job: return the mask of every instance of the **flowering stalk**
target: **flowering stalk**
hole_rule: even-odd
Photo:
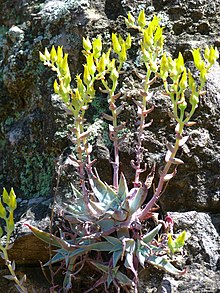
[[[153,20],[147,25],[144,11],[142,10],[139,15],[136,24],[134,19],[131,14],[128,15],[128,19],[126,19],[126,23],[129,28],[137,29],[141,35],[141,39],[140,43],[141,49],[141,54],[142,60],[146,68],[146,75],[136,74],[144,81],[144,91],[141,92],[142,100],[140,101],[134,100],[137,107],[137,112],[139,119],[139,125],[137,131],[136,159],[136,161],[131,163],[135,171],[134,187],[142,185],[139,179],[141,172],[145,171],[145,168],[141,170],[141,165],[143,158],[143,150],[142,143],[144,136],[144,129],[149,126],[151,122],[146,124],[146,119],[148,115],[153,109],[153,106],[149,109],[147,108],[147,104],[150,100],[153,94],[153,93],[149,91],[150,87],[157,78],[158,64],[163,51],[163,42],[164,38],[162,34],[162,28],[159,23],[160,21],[159,17],[154,16]]]
[[[8,193],[4,187],[2,196],[3,204],[0,197],[0,218],[4,220],[6,225],[6,229],[5,229],[7,233],[6,242],[4,246],[1,242],[1,238],[3,235],[3,230],[1,226],[0,227],[0,246],[1,256],[5,261],[6,266],[7,266],[10,273],[10,275],[3,276],[7,279],[14,281],[17,284],[15,285],[19,292],[26,293],[28,292],[26,288],[23,286],[23,282],[26,280],[26,276],[24,275],[22,279],[20,281],[17,277],[15,273],[15,261],[11,262],[9,259],[8,255],[8,251],[10,248],[10,239],[11,235],[14,230],[14,217],[13,219],[14,211],[17,207],[16,196],[12,187],[11,191],[8,195]],[[7,209],[4,207],[3,202],[7,207]]]
[[[205,83],[207,73],[218,57],[219,55],[217,49],[212,48],[206,48],[204,56],[205,62],[202,58],[199,52],[199,49],[192,51],[195,65],[200,72],[200,84],[197,84],[192,75],[191,71],[185,67],[183,56],[180,52],[177,58],[173,60],[171,57],[166,58],[166,54],[163,55],[160,66],[160,76],[163,80],[165,89],[167,94],[171,99],[173,108],[173,114],[177,124],[175,131],[176,135],[175,145],[167,144],[168,150],[165,159],[166,163],[160,177],[158,185],[152,198],[146,205],[139,216],[139,220],[143,220],[161,196],[164,184],[176,175],[176,167],[173,172],[169,174],[169,171],[172,165],[177,165],[185,163],[176,157],[178,149],[188,140],[188,136],[183,136],[184,126],[192,126],[196,122],[190,121],[199,103],[199,96],[203,94],[202,89]],[[185,92],[187,88],[191,94],[188,99],[186,99]],[[167,80],[168,76],[172,81],[172,83],[168,84]],[[191,107],[190,112],[186,111],[187,107]]]

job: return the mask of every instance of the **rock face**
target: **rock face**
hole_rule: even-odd
[[[126,30],[123,17],[130,11],[136,16],[141,9],[145,9],[148,19],[154,14],[159,15],[165,28],[166,42],[166,50],[176,57],[180,50],[189,65],[192,60],[191,49],[212,44],[220,48],[219,30],[220,16],[220,1],[197,0],[187,1],[169,0],[141,1],[121,0],[103,1],[76,0],[20,1],[0,1],[1,14],[0,19],[0,53],[1,63],[0,86],[0,185],[9,188],[13,186],[19,198],[19,205],[31,210],[31,198],[37,198],[48,203],[53,196],[57,175],[55,166],[62,151],[64,159],[69,152],[70,144],[67,138],[67,124],[71,124],[71,118],[67,117],[61,103],[53,93],[53,86],[54,75],[40,63],[38,53],[46,47],[61,45],[69,55],[69,62],[73,76],[81,71],[83,59],[81,53],[82,37],[88,34],[92,37],[100,34],[107,43],[112,32],[124,33]],[[160,202],[163,211],[174,211],[178,229],[190,230],[192,237],[188,240],[187,249],[189,256],[186,262],[189,273],[179,280],[157,273],[157,285],[148,286],[146,291],[142,285],[139,292],[216,292],[220,286],[217,281],[219,270],[219,239],[216,231],[220,231],[220,143],[220,67],[217,62],[209,74],[205,94],[202,99],[195,118],[198,124],[189,130],[190,139],[181,154],[181,159],[185,162],[169,185]],[[158,168],[162,164],[165,152],[165,141],[173,141],[174,125],[169,116],[169,101],[164,101],[159,86],[154,89],[155,110],[150,114],[154,121],[153,125],[146,130],[144,146],[146,153],[145,159],[149,166],[156,161]],[[96,167],[105,181],[109,182],[111,170],[109,160],[111,147],[107,138],[106,125],[96,117],[106,108],[105,99],[101,96],[93,102],[89,110],[88,121],[93,124],[94,134],[93,138],[94,154],[100,159]],[[121,147],[122,169],[128,179],[132,182],[132,171],[129,160],[134,157],[133,148],[133,135],[128,138],[128,145]],[[132,50],[126,77],[121,85],[125,88],[129,88],[129,80],[134,80],[132,63],[139,66],[138,54]],[[66,173],[61,179],[60,192],[66,193],[65,187],[70,175]],[[126,111],[123,117],[128,121],[132,112]],[[41,220],[47,217],[50,211],[46,208]],[[39,207],[33,214],[33,220],[38,217]],[[18,210],[17,218],[21,216],[24,211]],[[35,261],[40,256],[37,251]],[[146,285],[143,278],[140,283]],[[18,262],[19,257],[14,256]]]

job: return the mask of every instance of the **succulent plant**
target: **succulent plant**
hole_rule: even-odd
[[[81,185],[80,192],[71,183],[73,196],[70,201],[62,204],[64,212],[63,218],[69,223],[69,231],[60,231],[59,237],[26,224],[36,236],[56,248],[55,254],[45,265],[52,265],[58,262],[64,262],[67,268],[63,285],[65,293],[72,287],[72,277],[88,263],[101,272],[101,277],[87,292],[102,284],[113,285],[117,288],[123,287],[126,291],[132,285],[136,293],[138,289],[138,269],[151,264],[172,274],[181,275],[186,271],[175,268],[172,263],[174,254],[179,253],[184,245],[186,237],[186,230],[176,237],[173,233],[173,223],[171,218],[167,217],[163,223],[155,219],[155,227],[151,230],[146,229],[146,221],[154,216],[153,211],[156,203],[163,192],[164,184],[176,174],[177,166],[184,162],[176,157],[179,147],[186,143],[188,137],[183,135],[185,126],[189,126],[194,124],[191,119],[198,105],[200,96],[205,82],[207,72],[218,57],[218,51],[212,47],[205,50],[204,61],[198,49],[192,52],[196,68],[200,71],[200,84],[195,81],[191,72],[186,68],[183,57],[180,52],[178,58],[174,59],[163,52],[163,29],[160,25],[160,19],[156,16],[147,24],[144,11],[141,11],[136,21],[130,13],[125,24],[130,28],[136,29],[140,37],[141,59],[146,70],[145,74],[136,73],[142,81],[143,88],[140,92],[140,97],[134,100],[137,110],[138,125],[137,129],[136,158],[131,164],[135,171],[135,178],[132,189],[128,191],[128,185],[123,174],[119,175],[119,148],[120,140],[119,136],[120,130],[125,129],[125,123],[118,123],[118,117],[124,108],[124,103],[119,101],[121,92],[117,92],[120,77],[124,65],[127,59],[132,40],[129,34],[125,40],[119,35],[112,33],[112,45],[107,52],[103,52],[102,41],[100,35],[91,42],[89,37],[83,38],[83,53],[86,61],[83,76],[76,75],[76,88],[72,89],[70,85],[71,79],[67,59],[67,54],[64,55],[61,47],[40,53],[40,59],[56,73],[58,79],[54,84],[55,93],[59,95],[66,106],[67,112],[72,114],[75,119],[75,126],[72,130],[71,139],[76,146],[76,154],[69,157],[73,165],[77,168]],[[142,145],[145,128],[149,127],[151,123],[146,123],[146,119],[154,107],[148,105],[153,94],[150,88],[154,81],[159,78],[163,80],[166,96],[170,97],[173,107],[173,115],[177,123],[175,145],[167,144],[168,150],[165,159],[165,165],[159,176],[159,181],[151,199],[146,203],[147,195],[154,179],[155,167],[154,165],[144,182],[140,182],[140,174],[146,170],[141,168],[143,155],[143,149]],[[99,80],[103,87],[102,92],[106,94],[111,114],[103,113],[103,118],[109,121],[109,135],[114,147],[114,157],[112,162],[113,172],[112,186],[104,183],[94,171],[90,156],[92,149],[88,142],[89,131],[85,130],[85,119],[84,115],[95,95],[94,83]],[[189,89],[189,96],[185,95],[186,89]],[[191,112],[187,113],[188,109],[191,105]],[[174,164],[173,172],[169,171]]]
[[[157,225],[154,229],[145,233],[142,232],[143,228],[140,218],[143,204],[146,198],[149,187],[146,183],[142,185],[144,186],[132,188],[129,192],[124,175],[121,175],[117,192],[110,186],[104,183],[92,173],[89,173],[89,180],[92,192],[87,202],[84,201],[84,196],[72,186],[74,197],[70,203],[63,203],[66,213],[64,217],[68,220],[71,226],[71,231],[74,236],[74,240],[67,240],[59,238],[28,225],[35,235],[46,242],[58,247],[55,255],[46,265],[52,264],[65,260],[67,267],[74,266],[82,255],[87,256],[89,262],[104,273],[103,282],[107,282],[108,286],[112,283],[123,286],[132,286],[137,287],[138,277],[138,268],[140,264],[143,268],[148,263],[165,270],[170,273],[179,275],[185,272],[177,269],[170,263],[167,255],[167,248],[164,241],[167,241],[167,234],[162,235],[159,241],[155,241],[155,237],[161,229],[162,224]],[[88,254],[90,251],[109,252],[109,259],[108,263],[92,260]],[[134,278],[131,279],[121,270],[122,262],[124,267],[132,271]],[[69,288],[71,280],[67,276],[64,286]],[[182,242],[178,244],[179,250],[184,244],[184,237]]]

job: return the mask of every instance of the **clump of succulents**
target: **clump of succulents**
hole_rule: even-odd
[[[66,269],[63,287],[66,293],[72,287],[73,277],[79,271],[88,263],[97,269],[101,274],[100,278],[86,293],[103,283],[107,289],[112,284],[118,289],[122,287],[127,291],[132,286],[137,293],[139,268],[151,264],[172,274],[181,275],[186,270],[179,270],[172,263],[173,255],[180,252],[185,243],[186,230],[176,237],[173,233],[173,223],[171,218],[163,223],[155,221],[155,229],[147,231],[143,228],[146,220],[152,218],[155,206],[163,191],[165,184],[176,174],[177,166],[185,162],[176,157],[179,148],[187,141],[188,137],[184,135],[184,128],[195,124],[191,119],[198,105],[200,96],[206,80],[206,74],[218,57],[218,50],[212,47],[205,49],[204,60],[199,49],[192,51],[195,65],[200,73],[199,82],[195,80],[190,70],[186,67],[181,52],[175,60],[163,51],[163,29],[160,25],[160,19],[156,16],[147,24],[144,11],[141,11],[136,21],[130,13],[126,21],[126,27],[136,29],[140,37],[140,44],[141,58],[145,70],[145,74],[136,73],[142,81],[143,88],[134,103],[136,107],[138,120],[137,126],[136,159],[131,163],[135,171],[133,187],[130,191],[124,175],[119,173],[119,164],[120,160],[119,147],[122,139],[119,134],[126,126],[117,119],[125,106],[120,97],[119,81],[124,65],[128,58],[128,51],[131,47],[133,41],[129,33],[125,39],[120,35],[112,33],[112,46],[105,52],[100,35],[91,41],[89,37],[83,38],[83,53],[85,57],[84,71],[82,75],[76,75],[75,81],[76,87],[72,89],[70,72],[68,64],[68,55],[63,53],[63,47],[53,47],[50,51],[46,48],[44,53],[40,53],[40,58],[42,62],[56,72],[57,78],[54,83],[54,90],[60,97],[65,104],[67,112],[73,115],[75,124],[71,131],[70,138],[76,146],[76,154],[70,155],[69,160],[77,168],[81,186],[81,190],[76,189],[71,183],[73,197],[72,202],[64,204],[65,208],[64,217],[69,223],[71,230],[67,235],[64,230],[60,232],[60,237],[47,233],[28,225],[35,235],[52,246],[56,247],[55,254],[45,265],[50,265],[60,262],[65,262]],[[144,181],[140,182],[140,174],[147,170],[142,170],[143,149],[142,145],[145,129],[151,125],[145,121],[153,108],[150,104],[153,93],[151,86],[156,79],[162,79],[166,94],[171,100],[173,108],[173,116],[176,121],[176,134],[174,146],[168,142],[164,167],[159,175],[159,181],[150,200],[146,203],[146,197],[154,179],[155,167],[153,167]],[[90,133],[85,127],[85,114],[92,100],[96,98],[95,84],[98,80],[102,85],[102,92],[107,94],[107,99],[111,115],[103,112],[103,118],[109,122],[109,136],[113,143],[114,148],[113,171],[113,178],[111,186],[101,181],[98,175],[94,170],[91,158],[92,148],[88,141]],[[95,250],[98,254],[90,253]]]

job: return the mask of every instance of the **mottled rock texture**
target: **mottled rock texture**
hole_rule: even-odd
[[[154,14],[159,15],[165,28],[166,48],[175,58],[180,50],[190,67],[192,59],[191,49],[212,44],[220,48],[219,26],[220,22],[220,1],[196,0],[144,0],[140,1],[122,0],[105,0],[91,1],[87,0],[31,1],[8,0],[0,2],[1,13],[0,18],[0,55],[1,61],[0,86],[0,185],[9,188],[13,186],[19,198],[20,205],[17,217],[34,209],[33,218],[39,218],[38,214],[42,207],[35,202],[32,208],[30,200],[35,196],[41,203],[53,197],[57,174],[56,164],[62,152],[64,159],[69,152],[70,144],[67,137],[67,125],[71,123],[71,118],[67,117],[61,103],[53,93],[53,86],[54,75],[39,62],[38,52],[46,47],[61,45],[69,55],[70,66],[73,76],[82,71],[82,37],[88,34],[92,37],[100,33],[107,44],[112,32],[127,33],[123,17],[130,11],[136,16],[141,9],[145,9],[148,19]],[[180,152],[181,159],[186,163],[179,168],[176,176],[170,183],[160,202],[163,211],[180,212],[177,217],[178,229],[186,228],[192,235],[187,245],[189,257],[185,265],[189,267],[189,273],[179,280],[160,275],[153,270],[153,281],[156,277],[157,282],[147,289],[140,288],[140,292],[218,292],[219,285],[215,281],[219,275],[219,263],[216,259],[220,249],[218,236],[212,236],[219,232],[220,190],[220,66],[217,62],[209,74],[205,94],[202,99],[195,118],[198,124],[189,130],[190,138],[185,149]],[[154,89],[155,110],[150,114],[155,123],[146,130],[144,146],[146,150],[145,160],[150,168],[155,161],[160,168],[166,151],[165,142],[174,140],[174,123],[170,117],[169,104],[161,94],[160,83]],[[103,180],[110,182],[111,167],[109,161],[111,154],[111,145],[108,139],[106,124],[96,118],[106,107],[106,97],[101,95],[91,104],[87,119],[93,125],[94,133],[91,140],[94,146],[94,155],[100,159],[96,166]],[[133,171],[130,167],[130,159],[134,157],[133,149],[134,143],[132,116],[132,100],[127,98],[128,108],[122,116],[129,128],[127,140],[129,144],[121,146],[122,169],[128,179],[132,182]],[[132,71],[135,64],[141,71],[136,46],[130,52],[126,75],[122,83],[123,89],[129,91],[130,96],[138,93],[138,80]],[[64,195],[68,192],[67,183],[72,176],[68,171],[62,175],[60,192]],[[49,213],[50,209],[46,208],[39,221]],[[191,221],[196,218],[199,225]],[[195,211],[190,214],[181,212]],[[129,80],[134,84],[132,89]],[[15,256],[16,261],[22,260]],[[39,258],[38,251],[35,260]],[[0,288],[0,292],[7,291]],[[144,277],[140,284],[144,283]]]

